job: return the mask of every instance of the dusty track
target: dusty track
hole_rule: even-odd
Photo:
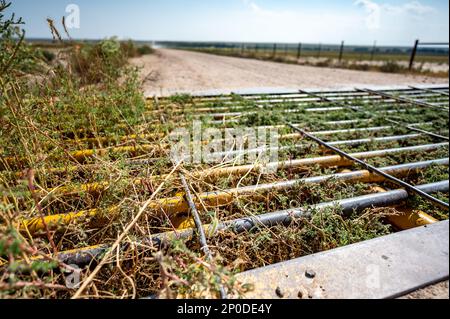
[[[447,83],[449,79],[361,71],[304,66],[220,56],[194,52],[163,49],[159,49],[156,54],[133,59],[132,63],[141,67],[141,76],[145,93],[149,95],[166,95],[178,92],[198,92],[214,90],[233,90],[247,88],[277,87],[288,88],[314,88],[323,87],[330,88],[347,87],[353,85],[390,85],[428,83]]]

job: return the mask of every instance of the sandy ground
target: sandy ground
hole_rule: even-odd
[[[362,71],[304,66],[212,55],[203,53],[164,49],[159,49],[156,54],[132,59],[132,63],[140,67],[144,90],[146,95],[169,95],[175,93],[182,93],[205,92],[217,90],[229,90],[263,88],[289,88],[293,89],[304,88],[334,88],[364,85],[395,85],[429,83],[448,83],[448,79]]]
[[[445,281],[438,284],[427,287],[423,289],[418,290],[400,298],[398,299],[449,299],[449,281]]]

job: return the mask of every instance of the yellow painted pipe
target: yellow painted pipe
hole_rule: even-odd
[[[251,171],[258,173],[262,173],[269,168],[275,170],[287,168],[305,167],[309,166],[318,165],[324,167],[328,167],[332,166],[341,167],[351,166],[355,163],[338,155],[331,155],[312,158],[307,158],[285,161],[268,163],[267,165],[253,164],[229,167],[208,169],[191,173],[193,177],[200,179],[211,177],[220,177],[234,175],[239,176],[247,173]],[[103,191],[109,186],[108,182],[99,182],[72,186],[64,186],[55,188],[40,192],[40,196],[45,196],[47,193],[60,194],[64,195],[77,193],[81,192],[96,193]],[[404,150],[400,149],[392,149],[370,152],[361,152],[349,154],[360,159],[366,159],[385,156],[393,153],[423,151],[422,149],[416,150],[407,148]],[[139,185],[146,181],[155,181],[165,179],[167,175],[160,175],[156,176],[151,176],[147,178],[138,178],[127,182]],[[350,172],[347,168],[339,172],[341,173]]]
[[[126,153],[130,154],[137,153],[147,152],[159,150],[164,150],[160,145],[149,145],[145,144],[143,145],[129,146],[125,146],[115,147],[107,149],[90,149],[75,151],[69,154],[78,161],[82,162],[91,157],[96,156],[104,156],[107,154],[122,154]]]
[[[30,219],[21,220],[19,230],[33,234],[44,229],[45,229],[45,223],[50,230],[57,230],[60,226],[67,225],[73,222],[82,221],[95,217],[103,211],[97,209],[93,209],[88,211],[74,212],[45,216],[44,218],[38,217]],[[241,195],[249,195],[268,191],[269,188],[261,189],[253,188],[238,188],[221,191],[210,192],[200,194],[196,202],[201,202],[207,207],[217,207],[229,204],[237,197]],[[161,199],[152,201],[148,206],[148,210],[163,210],[171,219],[178,213],[183,213],[188,212],[189,206],[183,196],[176,196],[174,197]],[[344,178],[345,182],[363,182],[367,183],[384,181],[383,177],[365,170],[350,173],[349,177]],[[114,214],[119,210],[117,205],[107,209],[105,213]],[[410,170],[401,170],[395,173],[395,175],[401,175],[408,174]],[[353,175],[350,174],[357,173]]]
[[[87,149],[70,152],[71,157],[75,158],[78,161],[82,162],[91,157],[96,156],[104,156],[109,153],[118,154],[128,153],[157,151],[167,150],[171,147],[171,143],[163,143],[159,144],[146,144],[133,146],[129,146],[115,147],[103,149]],[[302,138],[304,136],[300,133],[291,133],[289,134],[278,135],[280,140],[294,140]],[[3,160],[10,165],[15,165],[26,160],[24,157],[19,158],[15,157],[5,157],[1,160]],[[334,134],[334,131],[323,131],[319,135],[327,135]],[[202,141],[202,144],[206,145],[215,141],[210,141]],[[224,142],[221,139],[220,142]]]
[[[438,220],[426,213],[420,210],[414,210],[409,207],[394,207],[401,213],[398,215],[392,215],[387,217],[388,221],[396,227],[402,230],[405,230],[413,228],[427,225],[432,224],[438,222]],[[377,186],[374,190],[378,192],[387,192],[384,188]]]
[[[18,228],[21,232],[33,234],[45,230],[45,226],[46,224],[49,230],[57,230],[62,226],[67,226],[73,223],[94,222],[99,221],[104,218],[111,219],[119,212],[119,206],[113,206],[104,210],[100,209],[95,209],[59,214],[50,215],[43,217],[37,217],[29,219],[24,219],[19,222],[19,226]],[[163,209],[172,216],[176,212],[186,212],[188,209],[188,205],[183,197],[173,197],[154,201],[149,204],[148,209],[153,210]]]
[[[420,210],[414,210],[408,207],[404,207],[396,209],[403,214],[391,216],[388,217],[389,222],[398,228],[404,230],[427,225],[438,222],[439,221],[428,214]]]
[[[94,137],[74,139],[64,140],[64,142],[69,142],[73,144],[81,144],[88,143],[92,144],[96,143],[98,144],[103,143],[120,142],[124,142],[136,140],[154,140],[160,138],[162,138],[166,135],[163,133],[148,133],[144,134],[132,134],[124,136],[112,137],[100,136],[102,137]]]
[[[142,144],[144,145],[128,146],[124,146],[101,149],[87,149],[75,151],[69,153],[71,158],[79,162],[83,162],[89,158],[96,156],[104,156],[108,154],[128,154],[148,152],[162,150],[170,144],[167,144],[163,147],[159,145],[151,144]],[[26,157],[3,157],[2,161],[6,162],[7,165],[11,166],[15,166],[26,161]],[[0,165],[0,169],[3,167]]]

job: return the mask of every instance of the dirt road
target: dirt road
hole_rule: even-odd
[[[448,83],[448,79],[361,71],[304,66],[220,56],[194,52],[163,49],[159,49],[156,54],[143,56],[132,60],[133,64],[142,67],[141,72],[145,94],[150,95],[167,95],[179,92],[202,92],[216,90],[223,90],[230,91],[238,89],[277,87],[282,88],[316,88],[323,87],[330,88],[347,87],[351,85],[386,85],[432,83]]]

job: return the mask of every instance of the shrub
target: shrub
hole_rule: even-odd
[[[125,65],[127,61],[129,47],[122,46],[115,38],[111,38],[96,44],[84,44],[76,46],[73,50],[70,51],[70,65],[72,70],[79,76],[82,83],[85,84],[97,83],[101,82],[105,79],[116,79],[120,77],[121,73],[121,67]]]
[[[357,63],[351,63],[353,64],[348,64],[348,66],[347,67],[351,69],[363,71],[367,71],[370,70],[370,65],[366,63],[361,64]]]
[[[392,61],[388,61],[384,63],[380,67],[380,71],[388,73],[398,73],[402,71],[402,67],[396,62]]]
[[[319,62],[315,63],[315,66],[322,67],[328,67],[332,64],[332,60],[330,59],[329,59],[322,61],[317,61]]]
[[[141,55],[145,55],[154,53],[154,49],[151,47],[147,45],[144,45],[137,48],[137,50],[138,54]]]

